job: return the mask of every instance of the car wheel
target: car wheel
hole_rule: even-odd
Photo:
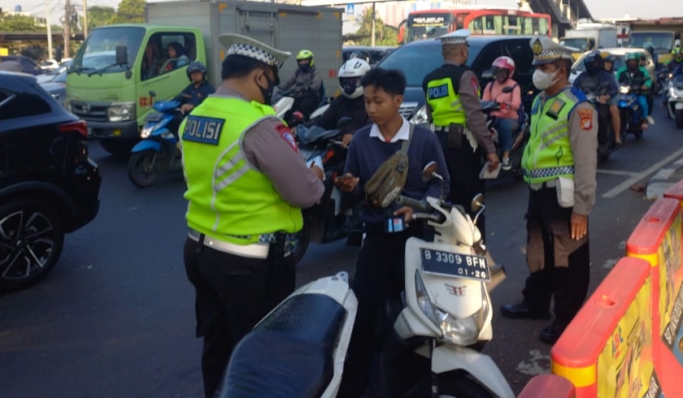
[[[39,201],[25,198],[16,198],[0,207],[0,290],[18,290],[31,286],[42,278],[52,269],[59,258],[63,247],[64,239],[64,232],[62,219],[52,207]]]

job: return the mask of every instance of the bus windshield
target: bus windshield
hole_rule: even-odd
[[[113,73],[128,70],[129,66],[134,64],[143,38],[145,34],[145,29],[136,27],[119,27],[115,28],[94,29],[76,56],[71,66],[70,71],[77,72],[91,72],[96,70],[102,73]],[[129,65],[115,65],[116,59],[116,47],[124,44],[127,48],[128,61]]]
[[[632,32],[629,40],[628,47],[633,48],[647,48],[651,46],[656,50],[663,50],[670,51],[674,43],[674,34],[665,32]]]
[[[410,42],[424,39],[437,38],[450,32],[448,28],[453,18],[452,14],[444,13],[435,13],[433,14],[421,14],[409,15],[407,26],[408,32],[407,42]]]

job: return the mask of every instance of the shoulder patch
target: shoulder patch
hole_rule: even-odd
[[[276,130],[281,138],[296,152],[298,153],[298,148],[295,141],[290,129],[290,128],[283,124],[280,124],[276,126]]]
[[[593,127],[592,123],[593,115],[593,110],[591,109],[580,109],[576,111],[578,111],[580,119],[581,129],[582,130],[586,131],[590,131]]]
[[[476,76],[473,76],[471,80],[471,84],[473,89],[475,93],[479,93],[480,88],[479,83],[479,82]]]
[[[186,120],[182,138],[185,141],[190,141],[204,144],[215,145],[219,145],[220,138],[225,120],[223,119],[189,115]]]

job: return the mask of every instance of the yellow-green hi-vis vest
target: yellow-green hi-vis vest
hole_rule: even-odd
[[[278,120],[272,107],[254,102],[248,102],[238,98],[213,96],[206,99],[184,120],[179,129],[181,136],[184,173],[188,189],[183,196],[189,201],[186,217],[189,227],[213,238],[243,245],[264,241],[264,237],[277,232],[295,233],[301,230],[303,223],[301,209],[293,206],[283,200],[267,176],[253,167],[245,157],[242,145],[245,132],[262,120],[272,118]]]
[[[542,104],[540,93],[534,100],[531,113],[531,136],[523,154],[522,165],[525,181],[530,184],[538,184],[564,177],[574,178],[574,160],[569,135],[569,116],[571,111],[579,102],[578,98],[571,93],[571,88],[567,88],[554,97],[546,99]]]
[[[446,127],[452,124],[459,124],[464,125],[466,122],[466,115],[462,106],[460,95],[456,94],[452,80],[449,76],[444,78],[431,80],[427,84],[426,100],[432,111],[431,113],[434,125],[438,127]]]

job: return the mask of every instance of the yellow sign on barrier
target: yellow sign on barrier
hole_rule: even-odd
[[[677,347],[674,350],[674,344],[678,339],[675,338],[680,327],[681,315],[683,315],[683,301],[681,285],[683,284],[683,279],[681,244],[682,220],[683,216],[679,213],[673,222],[662,242],[658,254],[659,258],[660,286],[660,298],[659,302],[660,324],[661,337],[666,344],[674,353],[679,358],[679,362],[683,363],[681,356],[681,349]]]

